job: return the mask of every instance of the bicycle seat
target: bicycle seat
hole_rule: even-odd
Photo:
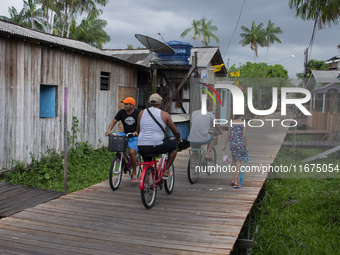
[[[160,155],[161,154],[144,154],[141,156],[146,157],[156,157]]]

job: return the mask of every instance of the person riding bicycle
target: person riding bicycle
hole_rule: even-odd
[[[117,133],[117,135],[122,135],[126,136],[127,133],[133,133],[133,137],[130,138],[128,143],[129,153],[133,170],[131,177],[133,183],[138,181],[136,174],[136,163],[137,161],[135,153],[138,149],[138,138],[137,125],[138,115],[140,111],[134,108],[135,104],[135,100],[131,97],[128,97],[120,102],[124,103],[124,108],[119,111],[109,125],[108,129],[105,134],[107,137],[118,121],[122,122],[124,128],[124,132]]]
[[[138,118],[137,131],[139,135],[138,144],[138,149],[140,153],[143,157],[144,161],[150,161],[151,158],[143,156],[143,154],[161,154],[168,153],[168,160],[164,172],[163,179],[167,179],[173,175],[169,171],[169,169],[176,157],[177,153],[177,143],[168,139],[164,139],[166,126],[168,126],[174,135],[177,141],[181,141],[180,133],[176,127],[168,113],[160,109],[162,101],[162,97],[156,93],[151,95],[149,99],[149,103],[150,107],[144,110],[140,111]],[[162,127],[162,129],[156,122],[153,118],[154,117]]]
[[[201,145],[203,145],[208,144],[206,153],[205,158],[207,160],[212,160],[212,159],[209,155],[209,154],[214,143],[214,138],[210,133],[209,135],[209,130],[210,128],[213,124],[215,117],[211,112],[207,112],[205,116],[202,113],[202,109],[193,112],[191,116],[191,126],[188,138],[191,147],[201,147]],[[223,133],[219,125],[216,124],[215,127],[219,133],[219,135]],[[207,102],[207,109],[209,109],[210,103],[208,99]]]

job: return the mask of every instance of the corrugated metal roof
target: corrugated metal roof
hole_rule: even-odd
[[[315,94],[319,94],[330,93],[334,93],[334,91],[337,91],[337,93],[340,93],[340,87],[338,85],[334,84],[330,84],[326,86],[324,86],[324,87],[320,89],[314,90],[310,93]]]
[[[199,47],[191,49],[191,56],[189,60],[190,66],[192,61],[192,57],[197,51],[198,58],[197,62],[197,66],[203,68],[208,66],[210,62],[214,65],[218,65],[223,63],[223,61],[219,51],[219,47]],[[132,49],[130,50],[106,50],[104,51],[116,57],[127,61],[133,63],[146,66],[144,67],[150,67],[150,58],[148,49]],[[226,74],[226,69],[224,65],[219,73],[220,74]],[[151,59],[155,58],[151,55]]]
[[[131,49],[120,50],[106,49],[102,51],[104,51],[108,54],[110,54],[110,55],[129,62],[135,64],[141,65],[145,67],[150,67],[149,56],[150,58],[149,50],[147,49]]]
[[[10,35],[17,37],[31,39],[41,42],[61,47],[69,48],[79,52],[83,51],[89,53],[96,54],[110,58],[113,60],[117,60],[125,62],[133,63],[120,58],[117,58],[111,54],[90,45],[84,42],[62,37],[41,32],[25,27],[15,24],[1,20],[0,21],[0,33]],[[138,63],[135,64],[139,65]]]
[[[192,48],[191,51],[191,56],[193,56],[196,51],[198,55],[197,64],[198,67],[207,67],[210,62],[218,51],[218,47],[204,47],[200,48]],[[189,63],[192,64],[192,58],[190,58]]]
[[[326,70],[312,70],[310,78],[308,80],[306,87],[309,90],[314,90],[319,89],[326,85],[335,83],[339,85],[340,81],[338,78],[340,74],[340,71]]]
[[[336,56],[332,57],[334,58],[329,59],[326,61],[324,62],[328,64],[330,63],[339,62],[340,62],[340,55]]]
[[[325,84],[332,83],[340,83],[340,81],[338,78],[340,74],[340,71],[332,71],[316,70],[312,70],[312,78],[314,78],[316,82],[316,83],[320,84],[321,83]]]

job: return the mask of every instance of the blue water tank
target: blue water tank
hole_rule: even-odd
[[[175,50],[175,54],[167,54],[157,53],[158,63],[164,65],[189,65],[189,61],[191,54],[191,48],[194,47],[190,44],[185,42],[175,41],[169,41],[165,43]]]
[[[190,114],[170,114],[171,118],[179,132],[180,132],[181,138],[187,140],[190,130]],[[171,138],[175,138],[173,134],[169,128],[167,126],[166,132]]]

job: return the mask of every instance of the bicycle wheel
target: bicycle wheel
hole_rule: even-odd
[[[200,167],[199,165],[199,161],[198,154],[197,152],[193,152],[191,155],[188,163],[187,172],[189,182],[192,184],[196,183],[199,175],[199,171],[197,171],[196,166]]]
[[[141,163],[141,157],[137,152],[136,155],[136,175],[138,178],[141,172],[142,168],[139,164]],[[129,172],[129,176],[130,180],[132,178],[132,174],[133,170],[132,165],[131,168]]]
[[[211,169],[212,166],[216,167],[217,157],[216,151],[215,147],[212,147],[210,152],[209,155],[212,159],[211,161],[206,161],[206,172],[209,176],[210,175],[214,172],[212,172]]]
[[[139,177],[140,176],[142,168],[141,165],[139,165],[141,162],[141,158],[142,158],[137,152],[136,158],[137,156],[137,161],[136,176]]]
[[[121,155],[117,153],[117,154],[113,159],[110,167],[109,180],[110,186],[113,191],[117,190],[121,182],[122,174],[122,166]]]
[[[146,171],[144,177],[143,184],[143,188],[141,191],[141,196],[144,207],[148,209],[152,208],[155,202],[157,190],[157,187],[152,188],[153,183],[153,179],[152,172],[153,168],[149,166]]]
[[[174,180],[175,174],[174,169],[174,165],[172,164],[169,169],[169,172],[173,174],[173,175],[164,181],[164,185],[165,191],[169,194],[171,194],[173,192],[174,186],[174,182],[175,178]]]

